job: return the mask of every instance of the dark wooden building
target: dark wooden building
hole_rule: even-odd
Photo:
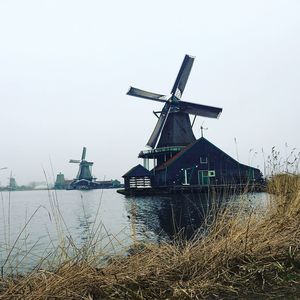
[[[185,185],[189,185],[210,186],[208,185],[218,186],[222,185],[251,184],[261,181],[262,175],[259,169],[248,166],[240,163],[221,150],[203,137],[202,137],[183,149],[174,156],[159,166],[153,169],[155,186]]]
[[[139,163],[138,165],[129,170],[126,174],[123,175],[124,181],[124,185],[125,189],[147,189],[152,188],[153,184],[153,176],[152,172],[151,172],[141,165]]]
[[[221,189],[226,188],[243,188],[247,187],[260,186],[263,181],[262,174],[259,169],[240,163],[203,137],[188,145],[159,165],[149,171],[141,165],[136,166],[129,171],[123,176],[125,183],[125,194],[138,192],[139,193],[143,192],[146,194],[164,193],[180,191],[196,191],[207,190],[207,188]],[[169,153],[168,157],[173,155]]]

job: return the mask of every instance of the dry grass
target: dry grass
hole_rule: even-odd
[[[86,263],[84,259],[70,259],[53,271],[37,270],[23,277],[1,279],[0,284],[0,299],[200,299],[207,298],[211,299],[222,298],[284,298],[295,299],[300,297],[300,176],[277,175],[269,182],[268,189],[272,195],[270,203],[264,212],[258,210],[242,208],[238,210],[228,207],[218,214],[214,222],[208,226],[208,234],[201,238],[195,237],[192,241],[161,245],[146,244],[136,248],[130,256],[113,258],[103,268],[95,267],[100,257],[94,256],[94,260]]]

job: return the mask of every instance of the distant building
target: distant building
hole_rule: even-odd
[[[66,189],[67,185],[64,177],[64,174],[60,173],[58,174],[57,175],[56,180],[54,186],[55,189]]]
[[[8,188],[10,190],[17,190],[18,186],[17,187],[16,179],[14,177],[10,177],[9,179],[9,183]]]
[[[54,186],[55,189],[69,189],[67,190],[76,189],[82,190],[97,189],[105,189],[118,188],[122,187],[120,181],[116,180],[99,181],[93,180],[82,179],[68,180],[65,179],[64,174],[61,173],[57,174],[56,179]]]

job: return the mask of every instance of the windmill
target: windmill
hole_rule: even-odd
[[[11,177],[8,177],[9,182],[8,187],[9,190],[15,190],[17,189],[17,185],[16,180],[13,174],[12,173],[11,171],[10,176]]]
[[[166,95],[154,93],[131,87],[127,93],[128,95],[164,103],[162,110],[159,115],[157,123],[146,145],[153,149],[158,148],[177,146],[186,146],[195,140],[189,115],[199,116],[211,118],[218,118],[223,109],[221,108],[215,107],[183,101],[181,99],[195,58],[186,54],[178,74],[170,95]]]
[[[93,162],[90,162],[86,161],[86,147],[83,147],[82,156],[81,155],[81,160],[75,160],[73,159],[69,160],[69,163],[74,163],[79,164],[79,169],[78,173],[76,177],[76,180],[86,180],[91,181],[94,179],[91,172],[91,168],[93,164]]]
[[[246,165],[241,164],[203,137],[203,130],[208,129],[201,125],[201,137],[196,140],[193,131],[193,124],[197,116],[212,118],[218,118],[222,111],[222,108],[187,102],[181,100],[195,58],[186,54],[172,89],[170,95],[158,94],[131,87],[127,93],[129,95],[153,101],[162,102],[164,106],[160,112],[153,112],[159,119],[147,143],[151,149],[141,151],[137,157],[144,159],[144,166],[138,164],[123,175],[125,189],[118,192],[127,195],[144,195],[169,194],[180,192],[209,191],[211,187],[223,189],[229,187],[239,188],[250,183],[261,183],[262,179],[260,170]],[[149,168],[149,159],[153,160],[153,168]],[[189,115],[194,115],[192,124]]]

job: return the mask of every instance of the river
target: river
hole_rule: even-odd
[[[88,245],[90,248],[103,250],[103,253],[110,254],[122,253],[136,240],[158,243],[170,240],[174,237],[174,232],[184,229],[185,236],[189,237],[200,227],[207,212],[212,207],[212,203],[218,202],[225,200],[220,198],[214,201],[207,195],[183,195],[143,197],[125,197],[112,189],[108,190],[76,191],[55,190],[1,192],[0,207],[0,265],[4,273],[9,271],[13,273],[17,271],[33,268],[40,263],[41,259],[47,257],[52,259],[57,253],[58,245],[75,251]],[[261,193],[246,195],[248,203],[255,206],[265,203],[268,195]],[[230,198],[234,199],[240,201],[240,197]]]

